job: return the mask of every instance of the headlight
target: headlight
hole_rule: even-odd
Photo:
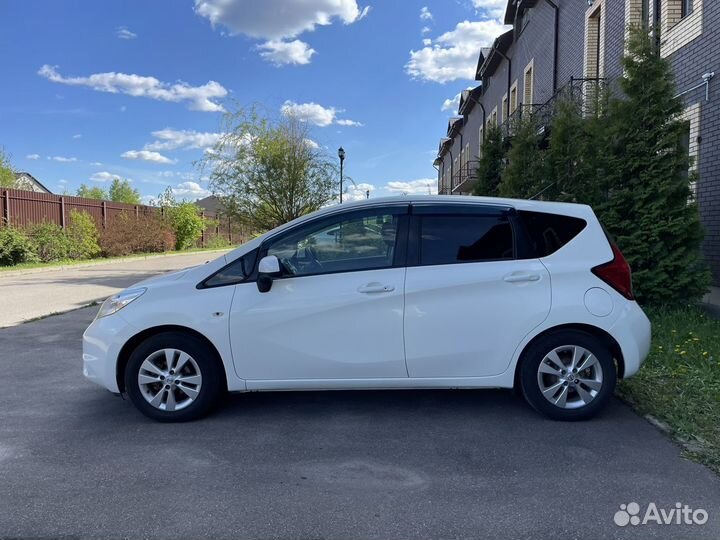
[[[146,292],[147,288],[136,288],[123,291],[111,297],[104,301],[97,315],[97,319],[114,314],[141,296]]]

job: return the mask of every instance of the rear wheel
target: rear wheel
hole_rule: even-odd
[[[212,350],[199,339],[179,332],[167,332],[150,337],[139,345],[130,356],[125,373],[125,388],[133,404],[145,415],[156,420],[167,422],[187,421],[198,418],[208,413],[222,394],[224,388],[221,364]]]
[[[540,412],[555,420],[582,420],[594,416],[607,404],[615,389],[617,377],[615,367],[610,350],[603,341],[588,333],[575,330],[565,330],[550,334],[541,338],[526,351],[521,361],[520,372],[520,380],[522,392],[528,403]]]

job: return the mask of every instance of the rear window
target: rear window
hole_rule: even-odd
[[[509,259],[513,259],[513,238],[511,226],[506,215],[422,215],[421,220],[420,243],[420,265],[439,265]]]
[[[526,211],[518,211],[519,216],[525,226],[526,240],[528,244],[528,255],[532,257],[545,257],[557,251],[569,242],[581,232],[587,224],[585,220],[579,218],[555,214]]]

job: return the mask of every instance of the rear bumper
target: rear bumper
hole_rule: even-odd
[[[121,350],[124,345],[137,331],[118,313],[106,317],[95,319],[83,334],[83,375],[89,380],[115,393],[119,392],[117,380],[117,361]]]
[[[622,352],[625,367],[624,378],[628,378],[636,374],[649,353],[651,344],[651,322],[636,302],[627,302],[623,308],[621,314],[610,329],[609,332],[619,344]]]

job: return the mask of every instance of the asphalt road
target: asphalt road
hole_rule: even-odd
[[[45,538],[288,538],[493,538],[585,538],[720,538],[720,480],[707,469],[681,458],[679,448],[622,403],[614,401],[603,416],[586,423],[558,423],[543,419],[506,391],[426,391],[291,393],[234,395],[210,418],[189,424],[162,425],[143,418],[130,404],[81,378],[81,333],[94,315],[94,307],[0,330],[0,537]],[[612,519],[620,504],[634,502],[672,508],[677,501],[709,511],[706,525],[643,525],[618,528]]]
[[[137,282],[162,272],[180,269],[197,265],[216,258],[222,254],[217,252],[202,252],[188,254],[159,256],[152,256],[144,259],[115,261],[104,264],[96,264],[77,267],[52,269],[46,268],[39,272],[31,271],[22,273],[10,272],[0,272],[0,328],[10,326],[45,315],[62,312],[78,308],[103,299]]]

